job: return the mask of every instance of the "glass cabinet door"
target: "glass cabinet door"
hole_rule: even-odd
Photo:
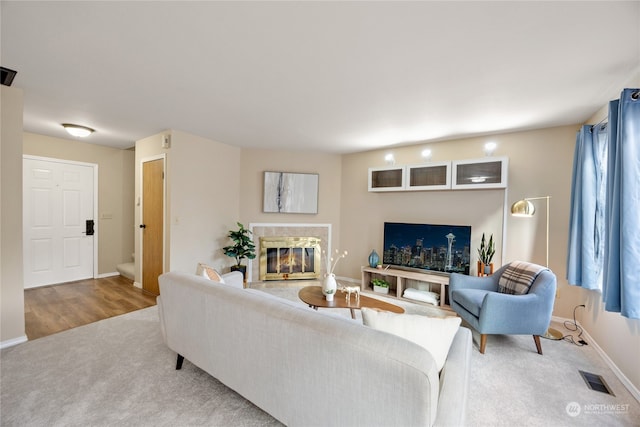
[[[456,189],[502,188],[506,187],[507,181],[508,158],[502,157],[486,157],[488,158],[454,161],[452,163],[452,183],[451,188]]]
[[[399,191],[404,189],[405,181],[405,170],[404,166],[393,166],[395,167],[373,168],[369,168],[369,174],[368,187],[369,191]]]
[[[407,182],[406,189],[415,191],[420,190],[442,190],[451,188],[450,172],[451,162],[435,162],[433,163],[407,166]]]

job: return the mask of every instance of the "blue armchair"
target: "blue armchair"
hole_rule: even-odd
[[[550,324],[557,284],[555,274],[546,268],[532,264],[515,261],[502,267],[491,276],[483,277],[476,277],[452,273],[449,282],[449,300],[451,308],[472,327],[480,333],[480,353],[484,354],[488,334],[520,335],[533,335],[538,354],[542,354],[540,335],[544,335]],[[501,285],[510,277],[514,277],[514,266],[538,269],[537,274],[529,276],[531,282],[527,292],[521,295],[505,293]],[[521,270],[515,270],[517,279],[522,280],[524,275],[517,273]],[[499,280],[505,275],[502,281]]]

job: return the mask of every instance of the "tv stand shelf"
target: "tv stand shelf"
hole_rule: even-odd
[[[388,296],[410,302],[432,306],[431,304],[403,297],[403,293],[407,286],[407,280],[411,280],[428,283],[430,286],[435,285],[439,287],[440,303],[440,308],[451,309],[445,302],[447,293],[446,287],[449,283],[449,276],[441,273],[418,272],[389,268],[374,268],[363,266],[361,269],[362,274],[361,291],[374,293],[371,283],[372,279],[378,278],[382,278],[390,283],[390,287]],[[375,295],[382,295],[379,292]]]

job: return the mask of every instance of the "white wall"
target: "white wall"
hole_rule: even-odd
[[[229,229],[234,229],[241,216],[239,209],[241,192],[240,181],[242,174],[240,163],[240,149],[183,132],[174,130],[169,154],[170,214],[171,241],[170,246],[170,271],[195,272],[197,262],[203,262],[215,267],[221,271],[226,271],[229,260],[222,251],[222,247],[229,244],[226,235]]]
[[[166,155],[166,167],[165,171],[167,192],[165,201],[165,271],[176,271],[194,272],[198,262],[204,262],[222,271],[226,269],[228,259],[220,249],[228,243],[225,237],[229,229],[233,228],[240,219],[240,149],[177,130],[170,130],[136,142],[136,202],[141,196],[141,163],[143,159],[161,155]],[[141,284],[141,257],[136,256],[136,282]],[[162,137],[167,134],[171,139],[170,148],[162,148]],[[140,205],[135,204],[135,224],[140,224]],[[136,253],[140,253],[140,233],[137,232],[135,241]]]
[[[0,96],[0,130],[0,284],[0,347],[11,345],[19,342],[26,341],[24,318],[23,262],[22,219],[22,139],[23,117],[23,90],[2,85]]]

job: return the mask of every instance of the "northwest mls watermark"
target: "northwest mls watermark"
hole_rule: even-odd
[[[597,414],[601,415],[606,414],[620,414],[627,413],[629,410],[630,404],[602,404],[596,403],[582,404],[575,402],[569,402],[565,409],[568,415],[575,418],[581,414]]]

